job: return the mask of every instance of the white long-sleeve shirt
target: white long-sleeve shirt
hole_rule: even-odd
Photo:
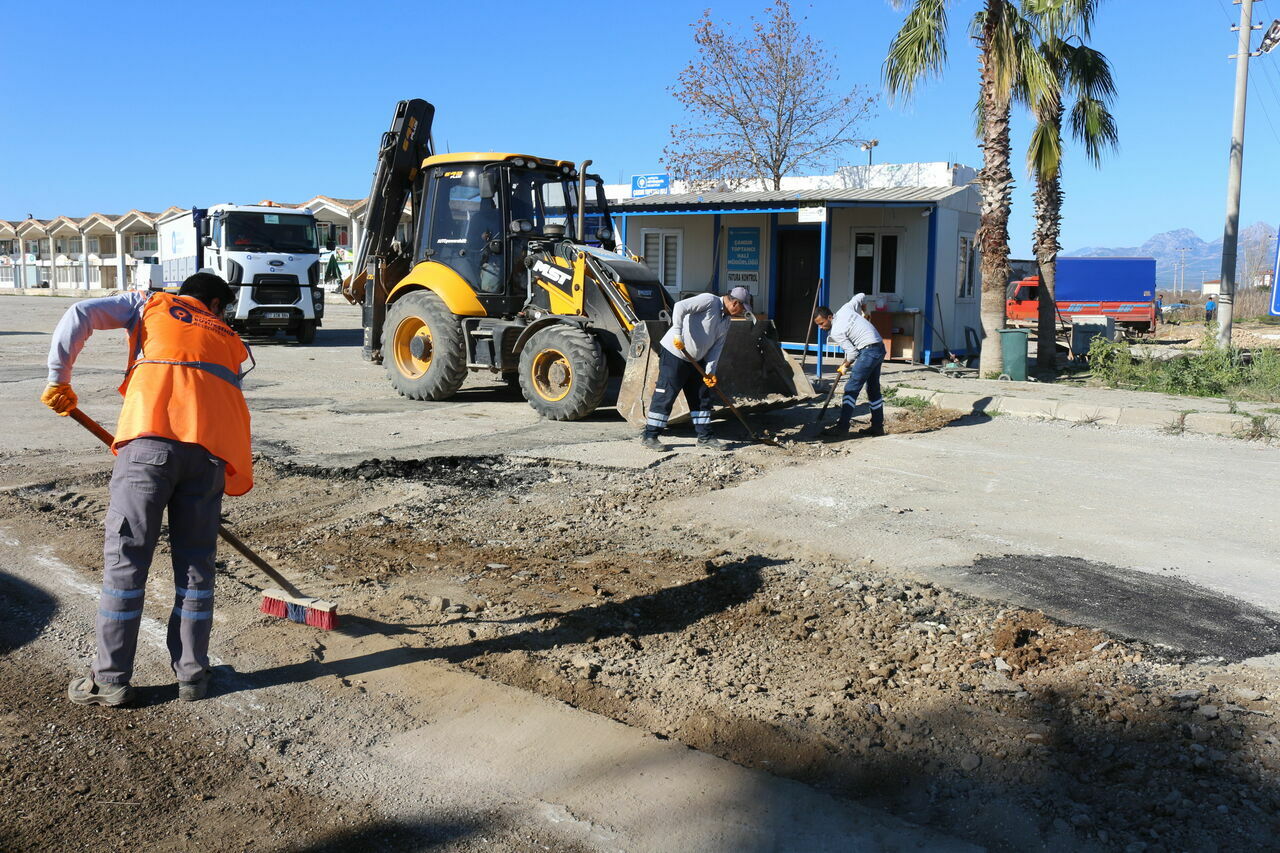
[[[72,305],[64,314],[54,331],[47,361],[49,384],[69,384],[75,361],[93,332],[112,329],[124,329],[132,337],[141,318],[143,309],[149,297],[148,293],[132,291],[110,296],[83,300]]]
[[[673,310],[671,327],[661,340],[662,347],[674,355],[702,362],[706,373],[712,375],[716,373],[718,359],[730,327],[731,315],[725,310],[722,298],[714,293],[704,293],[675,302]],[[684,355],[674,347],[674,340],[678,337],[683,341],[685,348]]]
[[[839,309],[833,317],[830,333],[830,341],[844,350],[846,360],[853,360],[860,349],[877,344],[883,344],[883,339],[880,333],[868,319],[862,315],[861,310],[864,300],[864,294],[859,294]]]

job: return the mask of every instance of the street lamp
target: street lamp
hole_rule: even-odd
[[[878,139],[864,140],[860,145],[860,148],[868,153],[868,166],[872,165],[872,154],[873,150],[879,143]]]

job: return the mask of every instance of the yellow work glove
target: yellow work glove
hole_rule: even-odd
[[[703,380],[704,384],[709,388],[714,388],[717,383],[717,376],[709,374],[705,376],[704,375]]]
[[[847,372],[849,368],[849,364],[847,362],[841,364],[837,369],[837,376],[841,377]]]
[[[685,350],[685,345],[681,338],[677,337],[673,339],[673,346],[678,350],[682,352]]]
[[[41,401],[59,415],[65,416],[73,409],[77,407],[78,399],[70,384],[56,383],[50,383],[42,394]]]

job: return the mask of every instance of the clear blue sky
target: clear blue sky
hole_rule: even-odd
[[[10,20],[0,47],[0,78],[10,82],[0,118],[0,218],[72,216],[262,199],[301,201],[315,194],[359,198],[367,192],[376,144],[397,99],[421,96],[437,105],[435,137],[442,150],[515,150],[576,160],[591,157],[607,182],[660,169],[659,156],[679,112],[667,89],[692,53],[691,25],[709,0],[541,5],[525,3],[321,2],[91,3],[35,5]],[[1136,245],[1155,232],[1188,226],[1207,240],[1222,236],[1235,38],[1229,31],[1230,0],[1104,1],[1093,43],[1111,59],[1118,83],[1121,150],[1096,171],[1074,152],[1067,158],[1064,245],[1069,249],[1090,245]],[[864,134],[880,139],[876,162],[948,160],[981,165],[971,126],[977,68],[966,25],[979,0],[955,0],[948,70],[907,105],[883,100]],[[883,55],[903,16],[885,0],[794,5],[837,58],[842,84],[862,83],[879,93]],[[1280,219],[1280,55],[1279,51],[1253,61],[1242,221]],[[1012,243],[1017,256],[1029,253],[1029,185],[1019,152]],[[763,11],[767,0],[714,3],[714,16],[737,23]],[[1255,4],[1257,21],[1280,16],[1280,2]],[[1022,120],[1015,126],[1014,146],[1025,146],[1028,128]]]

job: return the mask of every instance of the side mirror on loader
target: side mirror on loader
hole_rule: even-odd
[[[493,199],[497,194],[497,175],[492,171],[486,170],[481,172],[479,180],[479,193],[482,199]]]

